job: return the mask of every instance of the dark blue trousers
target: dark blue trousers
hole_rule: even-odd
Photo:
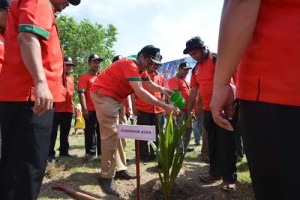
[[[299,150],[300,132],[299,128],[300,120],[300,106],[291,106],[271,104],[266,103],[242,100],[240,104],[239,116],[240,122],[240,128],[244,142],[244,147],[247,158],[256,200],[280,199],[281,200],[300,200],[300,195],[299,189],[300,187],[300,170]]]
[[[58,127],[60,127],[60,148],[59,146],[60,155],[67,155],[69,150],[69,144],[68,139],[71,126],[72,116],[73,118],[73,113],[71,112],[55,112],[54,114],[52,131],[51,138],[50,148],[49,152],[49,156],[55,156],[55,145],[57,137],[58,131]]]
[[[224,182],[235,182],[237,179],[236,170],[236,166],[237,158],[236,154],[235,133],[231,132],[219,127],[213,120],[211,111],[204,111],[204,126],[208,136],[209,156],[210,168],[209,173],[216,177],[222,177]]]
[[[34,103],[30,102],[0,102],[0,113],[2,140],[2,158],[0,164],[0,199],[11,200],[33,200],[37,199],[44,174],[47,162],[51,133],[53,114],[53,110],[50,111],[41,116],[35,115],[32,110]]]
[[[155,145],[158,145],[158,141],[159,129],[160,118],[161,114],[151,113],[150,113],[139,111],[138,110],[139,114],[137,117],[137,124],[140,125],[154,125],[156,128],[156,138]],[[150,145],[150,151],[148,148],[148,141],[139,141],[139,147],[140,159],[143,160],[144,160],[152,156],[153,158],[155,155],[153,148]]]
[[[89,111],[89,120],[86,120],[85,118],[85,128],[84,132],[85,140],[85,150],[86,154],[92,155],[96,155],[96,151],[98,155],[101,155],[101,144],[100,133],[99,124],[96,116],[96,112],[94,111]]]

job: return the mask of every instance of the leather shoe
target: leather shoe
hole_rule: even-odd
[[[67,157],[70,158],[75,156],[73,155],[71,155],[68,153],[64,154],[60,154],[59,157]]]
[[[200,180],[205,183],[208,184],[212,184],[220,180],[221,178],[218,176],[214,176],[210,174],[203,174],[205,175],[200,175]]]
[[[116,171],[115,178],[128,180],[130,179],[134,179],[136,178],[136,174],[132,173],[130,173],[126,170],[122,170],[117,172]]]
[[[112,178],[105,178],[99,177],[98,180],[99,185],[101,186],[102,190],[108,194],[115,195],[113,196],[119,197],[120,195],[116,189],[114,179]]]

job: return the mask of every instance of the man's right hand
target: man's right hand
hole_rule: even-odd
[[[85,120],[89,120],[89,111],[87,109],[83,109],[82,112],[83,117]]]
[[[33,112],[38,115],[40,116],[47,112],[51,109],[53,108],[53,97],[48,87],[47,82],[40,82],[35,85],[34,96],[35,94],[35,103],[33,108]]]
[[[233,90],[230,84],[223,85],[219,84],[221,85],[214,84],[213,94],[210,106],[213,117],[214,120],[217,125],[225,129],[230,131],[234,131],[234,129],[228,119],[232,119],[233,111],[233,107],[234,95]]]

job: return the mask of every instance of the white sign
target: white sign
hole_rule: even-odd
[[[118,126],[117,124],[118,136],[121,138],[127,138],[139,140],[150,141],[156,141],[156,133],[155,126],[137,125],[127,125],[119,124]]]

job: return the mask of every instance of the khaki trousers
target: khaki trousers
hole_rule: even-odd
[[[101,177],[106,178],[113,178],[116,171],[126,170],[127,168],[125,148],[126,146],[126,141],[122,138],[118,138],[117,129],[117,124],[126,124],[126,120],[125,111],[123,104],[111,97],[97,93],[91,92],[91,97],[94,104],[98,120],[100,125],[101,145],[102,156],[101,159]]]

